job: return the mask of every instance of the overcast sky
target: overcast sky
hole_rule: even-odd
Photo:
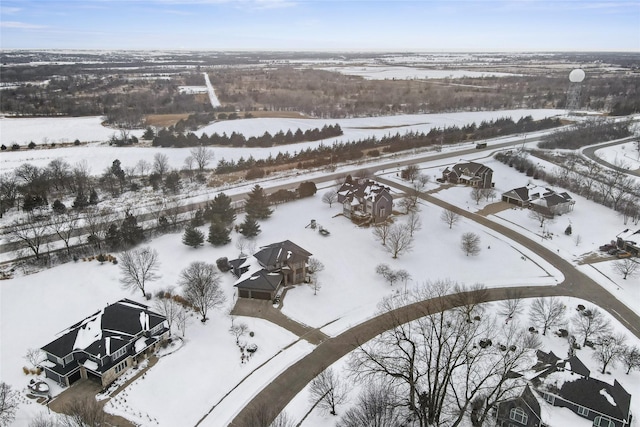
[[[257,50],[364,50],[431,51],[640,51],[640,1],[622,0],[566,0],[562,1],[526,0],[497,1],[481,0],[460,1],[452,0],[92,0],[1,0],[0,43],[2,49],[32,48],[69,49],[172,49]]]

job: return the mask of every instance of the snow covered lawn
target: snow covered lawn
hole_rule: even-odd
[[[620,165],[630,170],[636,170],[640,169],[640,151],[638,151],[638,142],[627,142],[625,143],[611,146],[596,150],[595,155],[613,165]]]

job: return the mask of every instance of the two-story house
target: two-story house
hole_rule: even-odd
[[[492,181],[492,176],[493,172],[491,168],[476,162],[465,162],[456,164],[450,168],[448,167],[443,171],[442,180],[446,182],[469,185],[470,186],[485,189],[491,188],[495,185]]]
[[[262,247],[250,258],[229,261],[233,272],[239,278],[235,285],[238,290],[238,297],[269,300],[273,300],[283,287],[304,282],[307,277],[307,261],[312,254],[289,240],[280,242]]]
[[[343,208],[343,214],[348,218],[356,220],[366,220],[370,219],[374,222],[384,221],[392,213],[393,203],[393,197],[390,192],[390,188],[377,183],[368,179],[353,179],[349,175],[338,191],[338,203],[342,204]]]
[[[46,377],[67,387],[81,378],[93,377],[98,379],[104,388],[130,368],[157,350],[158,346],[169,337],[168,324],[164,316],[149,310],[147,306],[127,299],[123,299],[113,304],[109,305],[60,333],[56,339],[42,348],[48,359],[42,363]]]

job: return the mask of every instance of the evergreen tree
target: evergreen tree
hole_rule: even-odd
[[[246,237],[249,238],[257,236],[261,232],[260,227],[256,220],[248,214],[242,224],[240,224],[240,233]]]
[[[190,226],[193,227],[198,227],[203,226],[205,222],[204,219],[204,211],[201,209],[197,209],[199,210],[196,210],[190,222]]]
[[[205,220],[212,222],[210,223],[221,222],[226,227],[231,226],[236,218],[235,211],[231,204],[232,202],[231,198],[224,193],[219,193],[212,202],[209,203],[205,210]]]
[[[211,223],[209,229],[208,242],[215,246],[221,246],[226,244],[230,242],[230,229],[225,226],[225,224],[220,221],[215,221]]]
[[[115,223],[112,223],[109,227],[106,233],[104,240],[106,244],[110,249],[114,250],[118,249],[121,245],[122,236],[120,231]],[[95,238],[95,242],[99,245],[99,239]]]
[[[249,194],[245,204],[245,211],[248,217],[252,217],[254,219],[264,219],[269,218],[273,211],[269,207],[269,202],[266,194],[262,188],[258,185],[255,185]]]
[[[124,219],[121,226],[121,231],[122,241],[125,245],[130,246],[134,246],[144,240],[143,228],[137,224],[137,219],[134,215],[127,211]]]
[[[88,205],[88,201],[86,196],[83,190],[81,189],[80,189],[73,203],[73,208],[76,209],[83,209]]]
[[[56,199],[52,205],[52,209],[54,213],[59,214],[63,214],[66,210],[66,206],[58,199]]]
[[[204,240],[204,236],[202,232],[196,228],[189,226],[185,230],[182,241],[184,245],[190,246],[196,248],[203,244]]]
[[[92,205],[97,205],[99,201],[99,198],[97,193],[95,189],[92,189],[90,193],[89,200],[89,204]]]

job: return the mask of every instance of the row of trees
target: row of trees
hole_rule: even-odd
[[[576,149],[597,143],[623,138],[631,135],[630,126],[631,122],[627,121],[619,121],[607,120],[602,118],[577,122],[565,129],[558,130],[543,137],[538,146],[543,149],[552,149],[556,148],[569,149]]]
[[[325,125],[321,128],[308,129],[303,132],[299,127],[294,133],[289,129],[286,133],[281,130],[272,135],[267,131],[261,136],[247,138],[241,133],[234,132],[229,136],[225,133],[222,135],[215,133],[209,137],[205,132],[199,137],[191,132],[186,134],[178,132],[173,132],[167,129],[161,129],[153,139],[152,146],[163,147],[176,147],[213,146],[252,147],[271,147],[277,145],[282,145],[303,142],[315,141],[339,136],[344,133],[338,123],[334,125]]]

